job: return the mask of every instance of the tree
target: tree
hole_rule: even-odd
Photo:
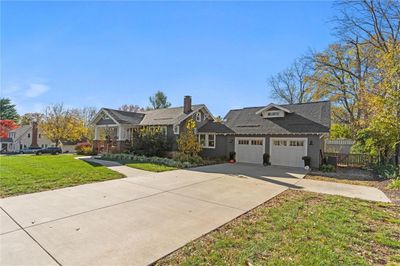
[[[91,142],[94,139],[95,135],[94,124],[93,126],[92,121],[97,113],[97,108],[95,107],[82,107],[84,108],[80,108],[72,109],[71,112],[72,112],[83,121],[83,124],[86,130],[86,134],[82,137],[84,138]]]
[[[39,125],[43,133],[58,146],[61,141],[74,141],[79,140],[87,134],[87,128],[85,127],[83,119],[78,116],[75,111],[66,109],[64,108],[63,104],[57,104],[49,106],[45,109],[44,117],[42,123]]]
[[[330,134],[330,139],[334,139],[332,140],[339,139],[353,139],[352,133],[349,125],[347,124],[340,124],[336,123],[331,125]]]
[[[12,130],[19,127],[18,126],[13,120],[0,120],[0,137],[3,138],[8,138],[9,136],[8,134],[10,130]]]
[[[21,116],[20,119],[20,124],[23,125],[29,125],[34,121],[40,124],[43,119],[43,118],[44,115],[41,113],[34,112],[36,113],[27,113]]]
[[[289,104],[309,102],[311,101],[313,93],[313,89],[307,77],[309,76],[311,71],[309,62],[305,58],[301,58],[296,60],[290,67],[283,71],[269,78],[268,82],[270,89],[272,92],[272,97],[279,101],[284,102]]]
[[[180,136],[177,140],[178,148],[179,151],[187,155],[188,156],[196,156],[202,149],[202,147],[198,140],[196,133],[195,134],[196,122],[191,118],[185,123],[185,127],[184,130]]]
[[[147,156],[161,156],[163,152],[167,149],[167,141],[165,132],[162,127],[156,126],[145,126],[136,131],[133,134],[132,145],[132,149],[138,153],[142,153]]]
[[[17,122],[19,117],[14,104],[12,104],[10,99],[6,98],[0,98],[0,119],[3,120],[12,120],[16,122]]]
[[[157,91],[154,95],[149,97],[149,99],[151,106],[150,105],[147,109],[151,110],[152,109],[156,109],[167,108],[171,106],[171,104],[172,103],[168,102],[167,97],[162,91]]]
[[[118,110],[132,112],[140,112],[144,111],[144,108],[141,107],[137,105],[129,104],[125,104],[121,106],[118,109]]]

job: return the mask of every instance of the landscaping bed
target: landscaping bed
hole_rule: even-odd
[[[214,164],[225,162],[220,160],[205,160],[198,156],[194,157],[188,157],[188,161],[184,161],[181,156],[180,160],[176,159],[161,157],[154,156],[150,157],[142,155],[122,154],[103,154],[99,159],[107,160],[111,161],[115,161],[130,167],[146,170],[150,171],[157,170],[157,165],[160,166],[158,169],[165,169],[165,171],[170,170],[195,167]],[[145,164],[144,166],[141,164]]]
[[[48,190],[72,186],[89,183],[114,179],[121,178],[125,176],[100,165],[88,163],[81,160],[77,160],[71,155],[51,155],[33,156],[27,155],[25,156],[4,156],[0,157],[0,197],[5,197]]]
[[[225,225],[198,239],[193,241],[182,248],[155,263],[157,265],[360,265],[400,263],[400,207],[393,204],[372,202],[336,196],[326,195],[300,191],[289,190]]]

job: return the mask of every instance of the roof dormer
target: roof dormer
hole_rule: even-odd
[[[284,117],[286,113],[292,113],[291,111],[281,106],[274,104],[269,104],[269,105],[261,109],[256,112],[257,115],[261,115],[264,118],[273,118]]]

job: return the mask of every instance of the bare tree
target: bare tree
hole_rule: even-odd
[[[340,13],[337,17],[333,18],[337,25],[335,29],[338,36],[346,43],[352,43],[356,42],[361,43],[369,43],[378,49],[388,52],[389,49],[388,45],[398,45],[400,36],[400,2],[397,0],[389,0],[385,1],[379,0],[360,0],[356,1],[352,0],[344,0],[336,3]]]
[[[121,106],[118,109],[122,111],[135,112],[140,112],[144,111],[144,108],[141,107],[137,105],[129,104],[125,104]]]
[[[312,100],[313,93],[314,89],[311,87],[311,83],[309,83],[308,78],[311,72],[310,64],[306,58],[301,58],[295,60],[291,66],[285,70],[269,78],[268,82],[273,98],[277,99],[278,101],[285,102],[289,104],[309,102]]]

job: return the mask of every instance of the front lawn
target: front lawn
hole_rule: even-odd
[[[129,163],[125,165],[127,166],[138,169],[154,172],[162,172],[166,171],[175,170],[179,168],[164,165],[152,163]]]
[[[289,190],[255,209],[212,232],[188,244],[155,264],[160,265],[363,265],[395,263],[400,263],[400,209],[398,205],[371,202],[335,196]]]
[[[47,190],[78,185],[88,183],[119,178],[124,176],[103,166],[92,164],[76,159],[71,155],[47,155],[37,156],[33,155],[21,156],[0,156],[0,197],[5,197]]]

